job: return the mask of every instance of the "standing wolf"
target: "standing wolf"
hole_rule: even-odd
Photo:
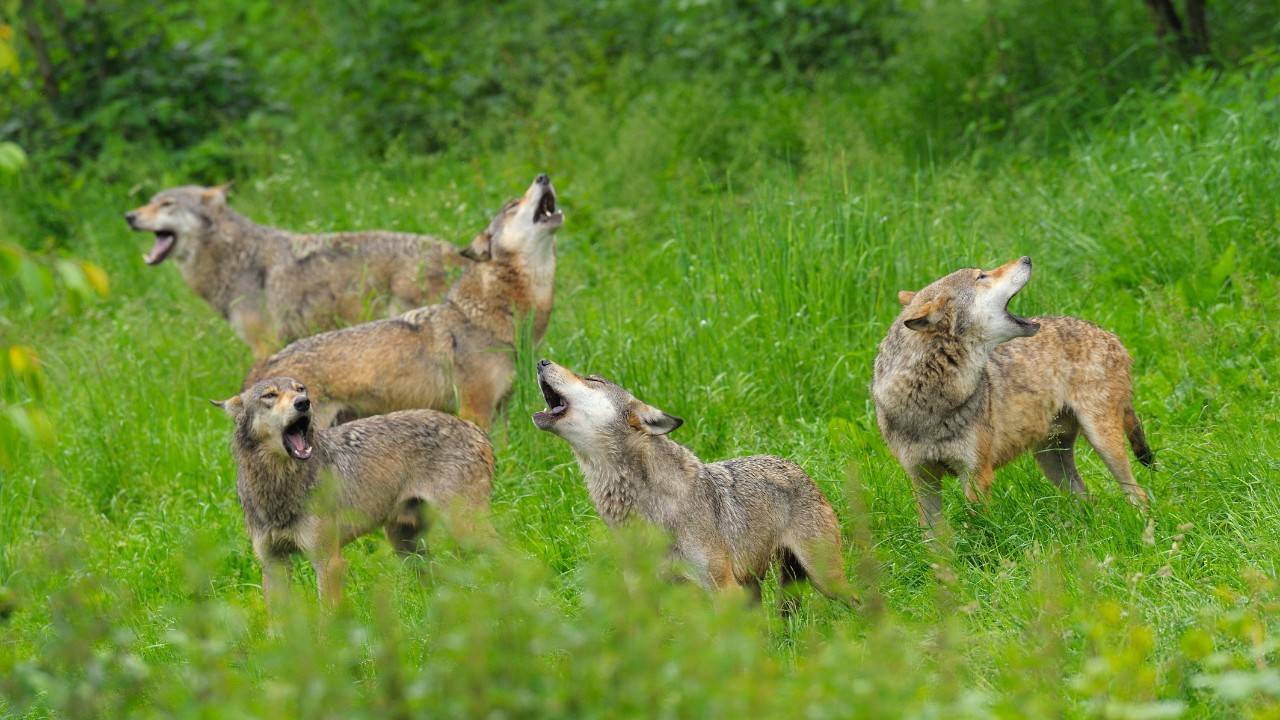
[[[457,247],[431,237],[381,231],[304,235],[259,225],[231,209],[226,201],[227,185],[215,187],[184,186],[163,191],[124,217],[133,230],[155,233],[155,245],[143,258],[149,266],[173,258],[189,286],[227,319],[238,336],[249,345],[256,358],[263,358],[289,341],[314,333],[417,307],[440,297],[446,288],[448,271],[466,264]]]
[[[964,269],[950,274],[915,293],[904,291],[898,295],[903,309],[879,348],[872,389],[881,434],[912,480],[922,525],[931,530],[941,511],[941,480],[946,474],[958,475],[971,502],[985,497],[992,484],[995,470],[1030,449],[1044,473],[1056,484],[1081,496],[1088,495],[1074,463],[1073,444],[1081,430],[1133,502],[1145,507],[1148,495],[1134,480],[1127,455],[1126,436],[1141,463],[1152,467],[1154,458],[1132,405],[1129,355],[1116,336],[1084,321],[1068,317],[1021,318],[1007,311],[1007,304],[1031,278],[1031,258],[1023,257],[994,270]]]
[[[322,598],[335,603],[340,600],[344,562],[339,551],[343,545],[381,525],[394,548],[404,555],[416,551],[425,525],[424,508],[455,512],[459,521],[487,520],[494,462],[491,446],[480,429],[453,416],[430,410],[405,411],[361,420],[328,429],[313,429],[311,403],[305,387],[289,377],[268,378],[226,401],[216,403],[236,421],[232,447],[237,463],[237,488],[253,548],[263,568],[263,590],[269,605],[288,593],[290,553],[301,552],[314,565]]]
[[[859,602],[843,574],[840,532],[834,511],[810,478],[796,464],[775,456],[756,456],[704,464],[691,451],[666,437],[684,421],[641,402],[622,387],[597,376],[581,376],[548,360],[538,362],[538,380],[549,409],[532,415],[535,426],[567,440],[579,460],[593,504],[607,524],[618,525],[635,513],[673,535],[673,553],[693,567],[697,580],[710,589],[745,585],[758,599],[761,581],[772,563],[778,562],[783,583],[809,578],[824,595],[855,607]]]
[[[511,389],[515,373],[514,350],[519,325],[530,319],[535,344],[543,335],[552,309],[556,258],[553,236],[564,221],[548,176],[539,174],[522,198],[507,203],[467,251],[474,259],[439,304],[410,311],[397,318],[371,322],[302,339],[254,366],[245,385],[267,376],[288,375],[308,383],[322,408],[316,412],[324,425],[336,417],[377,415],[399,409],[426,408],[453,411],[487,429]]]

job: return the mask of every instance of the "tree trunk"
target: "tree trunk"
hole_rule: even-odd
[[[1155,25],[1157,38],[1163,41],[1171,42],[1183,60],[1189,62],[1209,54],[1209,36],[1205,14],[1206,0],[1185,0],[1184,12],[1186,19],[1185,26],[1171,0],[1144,0]]]
[[[1210,54],[1209,33],[1205,16],[1205,0],[1185,0],[1185,11],[1188,33],[1188,43],[1193,56],[1205,56]]]
[[[24,32],[35,56],[44,91],[48,100],[56,100],[59,96],[59,88],[50,57],[47,44],[39,25],[34,0],[22,0],[20,7],[20,14],[24,27]]]

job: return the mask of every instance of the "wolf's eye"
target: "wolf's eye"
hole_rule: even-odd
[[[295,391],[299,393],[304,393],[306,392],[306,388],[304,386],[300,385],[296,385],[295,387]]]
[[[159,207],[164,208],[173,206],[174,202],[171,200],[164,200],[159,203]]]
[[[278,393],[274,391],[270,391],[263,394],[261,397],[264,400],[272,400],[278,397]]]
[[[982,280],[986,279],[990,276],[984,272],[980,272],[976,278],[976,280]]]

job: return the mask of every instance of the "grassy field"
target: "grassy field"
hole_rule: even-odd
[[[1280,192],[1280,75],[1262,64],[1215,79],[1195,74],[1157,93],[1137,93],[1059,147],[919,158],[860,122],[862,104],[834,85],[798,95],[781,88],[747,97],[677,82],[606,109],[587,96],[542,97],[531,121],[487,144],[422,155],[395,149],[374,157],[323,133],[295,132],[280,142],[248,141],[237,150],[234,206],[259,222],[312,231],[373,227],[430,232],[462,244],[540,170],[553,176],[567,219],[558,241],[557,306],[541,347],[523,349],[516,391],[493,433],[498,459],[494,506],[504,545],[497,549],[457,548],[436,532],[430,561],[401,562],[377,536],[349,546],[348,603],[335,618],[317,614],[310,569],[298,563],[296,617],[278,637],[267,637],[259,580],[236,500],[227,419],[205,401],[234,393],[250,363],[249,353],[171,268],[140,263],[151,238],[129,233],[120,215],[159,189],[191,180],[150,150],[83,184],[54,187],[32,176],[4,180],[4,202],[22,200],[23,211],[0,216],[0,234],[26,234],[39,213],[59,218],[72,251],[105,267],[113,283],[110,297],[78,314],[6,317],[5,331],[41,354],[57,445],[25,451],[0,476],[0,585],[11,589],[15,609],[0,628],[0,709],[11,715],[205,717],[565,716],[1048,717],[1274,717],[1280,706],[1275,583],[1280,546]],[[1001,470],[989,505],[969,509],[954,482],[946,490],[954,554],[933,558],[922,543],[908,481],[879,438],[868,390],[876,347],[897,311],[895,296],[961,266],[993,266],[1025,253],[1035,259],[1036,274],[1013,308],[1021,314],[1074,314],[1119,334],[1135,357],[1136,406],[1158,457],[1158,470],[1137,473],[1155,499],[1148,517],[1131,508],[1094,454],[1082,451],[1082,474],[1096,499],[1085,505],[1051,487],[1028,457]],[[687,420],[674,437],[708,460],[768,451],[800,462],[833,501],[845,529],[847,564],[869,604],[854,614],[806,588],[785,600],[772,581],[759,608],[655,580],[662,541],[638,528],[615,537],[596,517],[567,444],[534,429],[528,415],[543,407],[531,371],[538,356],[616,379],[647,401]]]

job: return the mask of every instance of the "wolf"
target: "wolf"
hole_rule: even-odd
[[[314,566],[322,599],[334,604],[340,601],[345,565],[340,552],[341,546],[381,525],[394,548],[403,555],[418,552],[426,521],[424,509],[449,512],[461,523],[487,522],[494,463],[492,448],[486,436],[477,427],[451,415],[429,410],[402,411],[323,429],[315,428],[308,388],[290,377],[267,378],[225,401],[211,401],[233,418],[235,428],[231,445],[237,466],[237,489],[253,549],[263,569],[263,589],[269,609],[288,594],[291,553],[302,553]]]
[[[214,187],[184,186],[162,191],[144,205],[124,214],[133,231],[155,233],[155,245],[143,258],[149,266],[173,259],[188,285],[226,319],[259,360],[297,338],[376,317],[384,317],[438,300],[447,288],[449,275],[468,264],[458,247],[429,236],[379,231],[320,234],[298,234],[254,223],[227,205],[228,184]]]
[[[539,174],[522,197],[508,202],[466,251],[473,261],[449,290],[442,303],[413,310],[395,318],[371,322],[298,340],[255,366],[246,378],[245,387],[267,376],[286,375],[305,381],[323,408],[317,412],[324,422],[412,408],[428,408],[452,411],[486,429],[511,390],[515,374],[514,351],[518,327],[531,321],[533,341],[538,342],[546,329],[553,303],[555,263],[554,235],[564,221],[549,177]]]
[[[596,375],[581,376],[544,358],[537,363],[537,378],[548,408],[531,416],[536,427],[566,439],[578,460],[593,504],[606,523],[617,526],[635,514],[667,531],[673,538],[672,554],[692,567],[695,579],[710,590],[744,586],[759,600],[761,582],[772,564],[778,563],[783,584],[807,578],[826,596],[855,607],[860,601],[847,582],[842,567],[841,539],[835,512],[809,476],[796,464],[775,456],[755,456],[704,464],[691,451],[666,437],[684,421],[641,401],[620,386]]]
[[[960,476],[968,500],[975,502],[987,497],[997,469],[1030,449],[1044,474],[1057,485],[1085,498],[1088,494],[1074,463],[1073,444],[1081,431],[1134,503],[1145,508],[1149,496],[1134,480],[1125,446],[1126,438],[1143,465],[1154,466],[1154,457],[1132,403],[1131,358],[1116,335],[1072,317],[1022,318],[1007,311],[1010,300],[1030,281],[1032,260],[1025,256],[993,270],[961,269],[916,292],[899,292],[902,309],[879,348],[871,389],[880,433],[913,482],[921,523],[931,534],[941,511],[941,480],[946,475]]]

